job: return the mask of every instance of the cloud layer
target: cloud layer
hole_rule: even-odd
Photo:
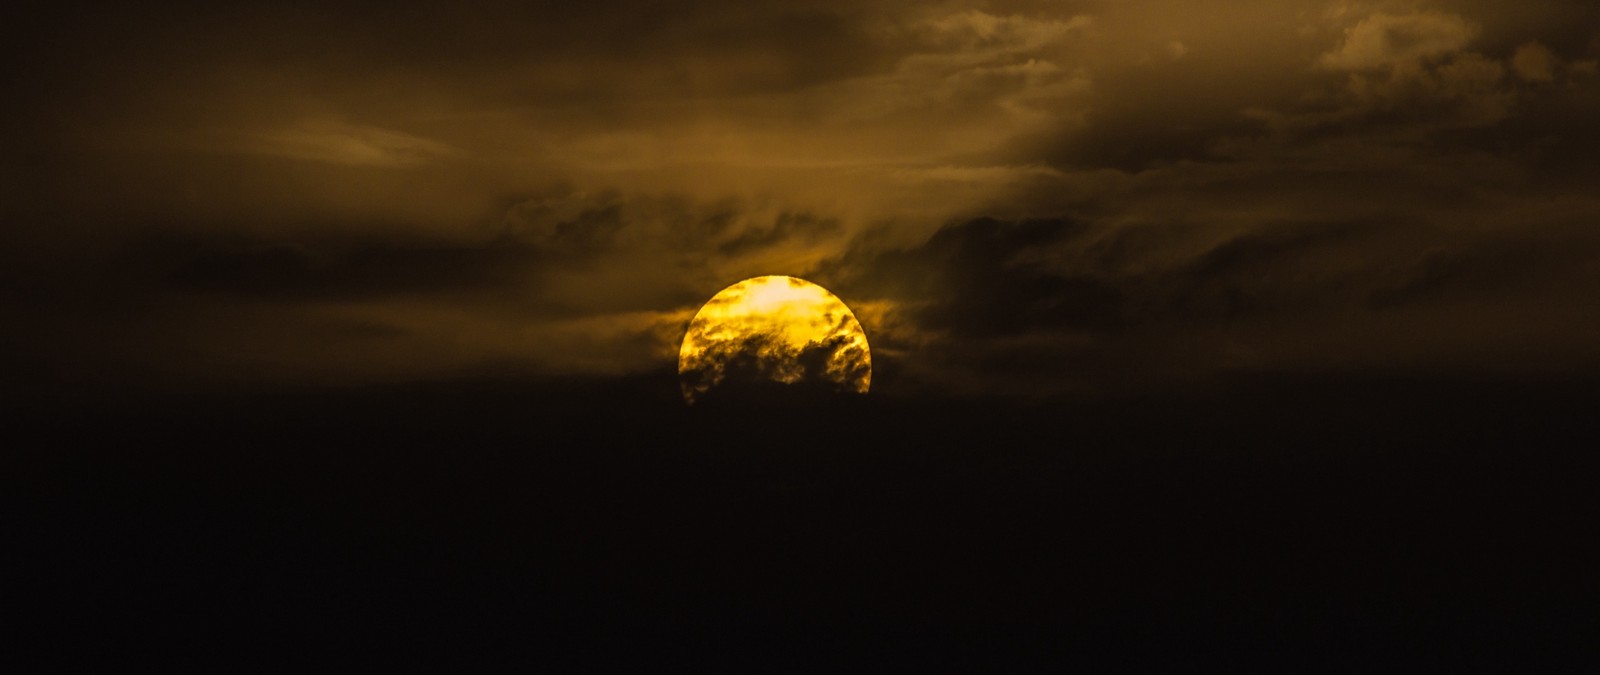
[[[665,370],[697,305],[731,282],[765,273],[809,277],[842,295],[867,327],[884,394],[1100,391],[1248,371],[1385,369],[1524,374],[1585,372],[1600,365],[1600,286],[1595,116],[1600,113],[1600,10],[1579,1],[1107,2],[943,2],[659,3],[634,0],[580,5],[488,2],[406,12],[357,3],[245,4],[194,12],[109,6],[43,12],[12,42],[1,173],[8,367],[33,383],[403,380],[484,371],[605,376]]]

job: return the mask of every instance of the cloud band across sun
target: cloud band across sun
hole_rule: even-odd
[[[866,393],[871,383],[870,351],[864,330],[849,308],[836,296],[821,287],[791,276],[764,276],[742,281],[721,291],[708,301],[691,321],[680,350],[679,368],[684,398],[692,404],[720,386],[765,383],[824,388],[844,392]]]

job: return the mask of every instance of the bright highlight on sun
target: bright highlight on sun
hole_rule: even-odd
[[[870,386],[871,372],[870,351],[864,330],[850,309],[835,295],[815,284],[789,276],[762,276],[739,282],[715,294],[692,319],[680,349],[679,368],[683,396],[691,404],[716,388],[727,384],[778,383],[865,394]]]

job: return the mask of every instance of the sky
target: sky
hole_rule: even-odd
[[[1411,372],[1514,377],[1593,371],[1600,363],[1600,199],[1593,192],[1600,92],[1600,9],[1578,0],[1332,1],[656,2],[481,3],[403,9],[363,3],[227,3],[203,9],[41,5],[10,29],[0,204],[8,369],[30,382],[89,389],[117,382],[186,387],[397,382],[496,371],[540,377],[617,377],[669,368],[689,317],[713,293],[745,277],[785,273],[821,283],[854,307],[870,336],[882,395],[1044,395],[1157,387],[1242,372]]]
[[[1590,0],[631,0],[414,3],[318,0],[151,3],[19,1],[0,30],[0,524],[0,595],[23,649],[0,648],[0,672],[62,671],[64,659],[319,671],[439,662],[437,670],[652,671],[864,672],[1170,672],[1271,662],[1266,672],[1556,672],[1599,660],[1594,491],[1600,470],[1600,82],[1600,5]],[[837,369],[819,359],[857,334],[826,295],[809,294],[835,339],[793,344],[793,373],[840,375],[840,382],[722,389],[686,406],[679,347],[697,310],[737,281],[769,275],[799,276],[831,291],[860,323],[871,353]],[[770,341],[746,340],[701,373],[768,372]]]

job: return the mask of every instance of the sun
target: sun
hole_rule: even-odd
[[[690,405],[724,384],[780,384],[866,394],[871,382],[870,350],[865,332],[855,316],[842,300],[821,286],[791,276],[763,276],[740,281],[712,296],[691,320],[679,351],[679,373],[684,398]]]

